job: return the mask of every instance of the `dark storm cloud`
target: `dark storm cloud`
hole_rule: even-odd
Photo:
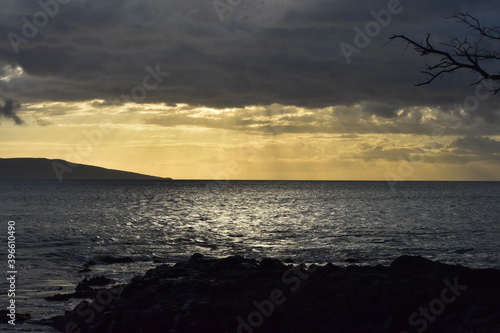
[[[458,112],[445,112],[439,109],[403,108],[393,117],[384,116],[383,107],[375,113],[370,113],[367,108],[373,112],[374,105],[357,104],[352,107],[331,107],[319,109],[300,108],[291,106],[284,106],[275,104],[263,107],[237,108],[224,112],[210,113],[187,106],[171,106],[164,113],[151,116],[144,120],[148,124],[168,127],[185,126],[194,126],[262,133],[269,133],[270,129],[275,133],[331,133],[344,134],[348,137],[356,137],[353,133],[362,134],[410,134],[439,137],[446,136],[462,136],[477,133],[494,136],[498,134],[498,123],[488,123],[483,118],[464,117]],[[94,103],[95,108],[99,107],[101,103]],[[129,110],[133,113],[139,110]],[[393,110],[388,109],[392,115]]]
[[[441,154],[436,154],[432,157],[430,157],[430,161],[438,163],[442,162],[458,164],[458,163],[477,162],[491,162],[498,163],[500,160],[500,141],[495,140],[488,137],[478,136],[469,136],[458,138],[445,147],[447,148],[441,150]]]
[[[453,142],[447,147],[455,149],[461,152],[466,152],[479,154],[500,154],[500,142],[487,137],[473,136],[466,136],[468,137],[459,138]]]
[[[500,142],[488,137],[474,136],[465,136],[453,140],[450,144],[444,145],[434,141],[415,143],[411,143],[404,147],[391,145],[384,147],[377,144],[365,143],[360,144],[361,151],[353,154],[354,157],[363,159],[367,161],[380,160],[392,161],[394,162],[409,158],[417,164],[420,162],[453,164],[460,164],[472,162],[496,162],[500,161]]]
[[[0,117],[14,121],[16,125],[23,125],[24,121],[17,115],[17,112],[20,108],[20,104],[17,102],[11,99],[4,99],[3,104],[4,105],[0,104]]]
[[[347,62],[339,46],[341,42],[354,44],[355,26],[364,29],[367,22],[374,20],[370,11],[386,10],[390,1],[337,1],[315,0],[308,1],[290,0],[246,1],[225,11],[222,20],[213,5],[213,1],[199,0],[166,1],[160,0],[76,0],[60,5],[56,14],[30,38],[18,45],[19,53],[15,52],[7,37],[0,40],[0,63],[21,66],[27,75],[3,84],[20,100],[36,101],[43,100],[72,101],[100,98],[111,102],[143,81],[146,66],[158,66],[172,74],[156,89],[148,92],[146,102],[184,103],[214,107],[241,107],[247,105],[267,105],[275,103],[308,107],[363,105],[365,113],[388,119],[397,119],[399,109],[416,106],[428,106],[451,110],[475,91],[468,85],[477,78],[464,72],[438,81],[430,86],[414,87],[424,62],[411,50],[404,50],[404,45],[394,42],[384,45],[392,34],[405,33],[418,39],[431,31],[438,42],[454,35],[460,36],[466,32],[444,17],[456,11],[466,11],[496,25],[500,5],[498,1],[490,0],[401,1],[399,14],[392,15],[389,23]],[[22,37],[23,17],[31,18],[40,8],[37,1],[6,1],[5,9],[0,15],[0,35],[5,36],[12,32]],[[494,125],[498,123],[499,97],[484,99],[473,117],[479,116]]]

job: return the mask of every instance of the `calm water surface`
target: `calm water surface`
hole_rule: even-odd
[[[298,262],[344,264],[345,258],[357,258],[363,264],[386,264],[401,254],[411,254],[472,267],[500,268],[500,182],[413,182],[397,183],[395,194],[385,182],[307,182],[235,181],[226,182],[206,181],[66,181],[62,183],[47,181],[2,181],[0,185],[0,224],[7,236],[7,220],[16,221],[17,269],[17,311],[41,318],[62,314],[80,301],[46,302],[42,297],[71,291],[82,278],[104,274],[124,282],[160,262],[176,262],[198,252],[214,258],[237,254],[255,258],[267,256],[283,259],[291,258]],[[134,262],[127,264],[104,264],[103,256],[132,258]],[[30,332],[50,332],[51,329],[21,325],[15,330]],[[78,273],[90,259],[98,262],[89,273]],[[7,285],[2,279],[2,294],[6,294]],[[12,330],[9,326],[0,324],[1,331]],[[6,237],[2,237],[2,247],[6,249]]]

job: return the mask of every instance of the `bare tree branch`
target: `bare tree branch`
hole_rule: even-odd
[[[500,27],[488,27],[484,26],[475,18],[468,13],[464,13],[456,12],[448,18],[452,19],[456,19],[457,22],[461,23],[470,28],[470,31],[474,33],[479,33],[479,35],[488,38],[493,39],[500,40]]]
[[[420,72],[428,77],[425,80],[416,84],[416,86],[420,86],[429,84],[437,78],[454,72],[461,69],[467,69],[480,75],[481,79],[471,85],[477,85],[484,80],[492,80],[499,84],[495,86],[492,90],[496,95],[500,90],[500,72],[498,73],[492,73],[485,67],[485,63],[492,62],[497,65],[496,61],[500,61],[500,27],[488,27],[483,25],[475,18],[467,13],[454,13],[450,18],[467,27],[469,32],[467,36],[463,39],[453,38],[447,43],[440,43],[441,47],[437,48],[432,45],[430,41],[432,35],[428,34],[425,40],[418,42],[404,35],[393,35],[390,40],[400,39],[406,43],[406,46],[412,46],[421,56],[425,57],[431,55],[439,56],[436,64],[430,65],[426,64],[424,70]],[[488,44],[485,48],[484,44]]]

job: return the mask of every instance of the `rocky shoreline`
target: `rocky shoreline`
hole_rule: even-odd
[[[109,288],[99,288],[111,282],[103,277],[81,281],[74,294],[53,296],[55,301],[81,296],[93,299],[91,303],[84,301],[63,316],[36,322],[40,324],[50,325],[65,333],[193,333],[197,332],[240,333],[266,332],[273,333],[311,332],[346,333],[448,333],[500,333],[500,269],[471,269],[458,265],[449,265],[417,257],[403,256],[394,260],[390,266],[352,266],[341,267],[330,264],[323,266],[296,265],[272,259],[257,260],[234,256],[222,259],[210,259],[196,253],[189,260],[173,265],[161,265],[146,272],[145,276],[135,277],[128,285],[116,285]]]

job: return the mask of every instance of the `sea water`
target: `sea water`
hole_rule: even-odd
[[[475,268],[500,268],[500,182],[402,182],[390,185],[386,182],[258,181],[62,181],[0,181],[0,228],[6,273],[7,269],[7,222],[16,221],[16,312],[31,314],[34,319],[48,318],[72,309],[80,300],[61,302],[47,302],[44,297],[56,294],[73,292],[76,284],[84,278],[102,275],[125,282],[162,262],[172,263],[189,258],[194,252],[216,258],[237,254],[251,258],[274,257],[280,259],[292,259],[296,262],[346,264],[345,259],[357,259],[360,265],[388,264],[399,255],[421,255],[427,258]],[[1,331],[54,332],[48,327],[0,324]],[[6,279],[1,279],[2,309],[8,305]],[[109,264],[105,257],[129,259],[133,262]],[[89,261],[95,262],[90,272],[80,272]]]

